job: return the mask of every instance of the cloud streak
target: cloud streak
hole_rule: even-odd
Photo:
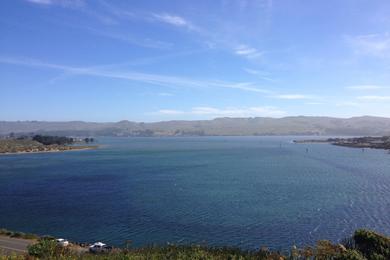
[[[356,98],[362,101],[372,101],[377,102],[390,101],[390,96],[382,96],[373,95],[369,95],[365,96],[360,96]]]
[[[166,14],[153,14],[153,16],[155,19],[168,24],[180,27],[189,27],[190,25],[190,23],[182,17],[176,15],[172,15],[168,14],[164,13]]]
[[[242,45],[237,46],[235,50],[235,54],[249,59],[255,59],[259,58],[263,56],[263,52],[260,51],[255,48],[251,47],[247,45],[242,44]]]
[[[48,5],[52,4],[52,0],[25,0],[28,2],[35,4],[44,5]]]
[[[310,99],[314,98],[313,96],[300,94],[284,94],[280,95],[276,95],[272,97],[279,99],[292,100],[295,100]]]
[[[158,111],[153,113],[154,114],[169,116],[174,115],[184,115],[188,116],[190,115],[195,116],[224,117],[280,117],[288,115],[286,112],[277,108],[269,106],[244,107],[237,107],[219,108],[207,106],[202,106],[200,107],[194,107],[189,111],[166,109],[162,109]]]
[[[266,81],[273,82],[278,81],[268,76],[268,73],[267,73],[263,71],[256,70],[247,68],[242,69],[249,74],[257,76],[257,77]]]
[[[354,90],[374,90],[387,89],[387,87],[376,85],[356,85],[354,86],[350,86],[346,87],[347,89]]]
[[[358,54],[365,55],[373,56],[382,58],[390,56],[390,35],[387,33],[383,34],[373,34],[353,36],[347,36],[347,41],[352,47],[354,52]]]
[[[95,35],[120,41],[125,42],[130,44],[147,48],[162,49],[168,49],[172,48],[173,44],[172,43],[156,40],[149,39],[147,38],[141,39],[128,34],[120,33],[116,33],[104,31],[98,29],[87,27],[86,27],[82,29],[84,29]]]
[[[235,89],[249,92],[264,93],[270,93],[270,90],[261,89],[256,87],[251,83],[235,83],[212,80],[197,80],[181,77],[152,74],[129,71],[115,71],[105,68],[105,66],[85,67],[75,67],[58,64],[48,63],[43,62],[31,59],[19,59],[3,57],[0,57],[0,63],[33,67],[51,69],[60,70],[60,71],[75,75],[81,75],[102,77],[127,80],[164,86],[167,87],[178,87],[201,88],[206,88],[210,87],[221,88]]]
[[[174,27],[187,29],[189,31],[195,32],[203,36],[205,32],[205,30],[196,25],[186,18],[183,17],[175,14],[162,13],[160,14],[154,13],[148,16],[152,17],[150,19],[151,21],[155,21],[173,26]]]
[[[81,7],[85,5],[85,2],[82,0],[24,0],[30,3],[44,6],[57,5],[64,7]]]
[[[315,99],[316,96],[300,94],[281,94],[271,90],[258,87],[257,85],[251,82],[231,82],[216,80],[202,80],[183,77],[146,73],[124,70],[116,70],[114,69],[116,65],[123,65],[121,64],[116,64],[102,65],[90,67],[76,67],[59,64],[42,62],[42,61],[31,59],[0,57],[0,63],[6,64],[17,65],[39,68],[59,70],[66,74],[66,76],[76,76],[81,75],[133,81],[149,84],[162,86],[170,88],[174,87],[179,88],[191,88],[204,89],[211,88],[230,89],[261,94],[269,98],[273,98],[289,100],[294,100]]]

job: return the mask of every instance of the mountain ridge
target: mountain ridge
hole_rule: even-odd
[[[202,136],[206,135],[215,136],[224,136],[231,135],[235,136],[260,135],[349,135],[353,136],[362,135],[374,135],[379,136],[386,135],[390,135],[390,118],[369,116],[363,116],[347,118],[341,118],[321,116],[290,116],[281,118],[261,117],[237,118],[224,117],[207,120],[175,120],[155,122],[138,122],[123,120],[116,122],[96,122],[74,121],[0,121],[0,135],[7,135],[11,133],[20,134],[38,133],[43,134],[52,134],[78,136]]]

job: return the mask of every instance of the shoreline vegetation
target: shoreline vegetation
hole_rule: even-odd
[[[315,246],[307,246],[303,248],[299,248],[292,246],[290,250],[282,251],[271,250],[265,247],[255,250],[243,250],[239,248],[229,247],[214,247],[195,245],[180,245],[168,244],[164,246],[157,246],[155,245],[137,248],[131,247],[131,241],[127,241],[125,246],[120,248],[113,248],[109,252],[99,253],[91,253],[88,249],[88,245],[77,243],[70,243],[69,246],[62,246],[56,242],[54,237],[47,236],[41,237],[37,235],[9,231],[5,229],[0,229],[0,236],[21,239],[29,239],[34,242],[27,247],[27,253],[16,255],[5,254],[0,251],[0,259],[112,259],[222,259],[243,259],[276,260],[290,260],[310,259],[323,260],[327,259],[332,260],[385,260],[390,259],[390,237],[368,230],[362,229],[355,231],[351,237],[347,238],[336,244],[326,240],[321,240],[317,242]]]
[[[95,149],[99,147],[96,145],[82,145],[88,143],[94,142],[94,138],[77,139],[65,137],[53,136],[46,136],[37,135],[33,136],[12,137],[5,139],[0,139],[0,155],[24,154],[29,153],[43,153],[54,152],[75,151],[91,149]]]
[[[328,143],[334,145],[355,148],[362,148],[362,149],[366,148],[377,149],[390,150],[390,136],[385,136],[381,137],[366,137],[344,138],[338,138],[318,139],[296,140],[292,141],[297,144],[312,143]]]

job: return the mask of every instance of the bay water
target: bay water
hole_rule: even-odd
[[[293,144],[292,139],[306,139],[302,137],[181,137],[141,138],[98,138],[99,149],[94,150],[74,151],[55,153],[0,155],[0,226],[7,229],[61,237],[80,242],[90,242],[101,241],[118,246],[123,245],[126,240],[132,240],[134,246],[171,243],[186,244],[200,244],[216,246],[236,246],[247,249],[253,249],[265,246],[276,249],[285,249],[291,246],[312,244],[319,239],[328,239],[336,242],[351,235],[357,228],[369,228],[390,236],[390,154],[382,150],[365,150],[322,144]]]

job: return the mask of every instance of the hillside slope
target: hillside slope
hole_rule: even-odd
[[[38,133],[79,136],[196,136],[207,135],[218,136],[231,135],[235,136],[246,135],[356,135],[373,135],[377,136],[390,135],[390,118],[372,117],[367,116],[350,118],[346,119],[342,118],[320,117],[301,117],[269,118],[218,118],[211,120],[185,121],[166,121],[151,123],[141,123],[126,121],[122,121],[114,123],[95,123],[78,121],[62,122],[28,121],[19,121],[15,122],[5,121],[0,121],[0,135],[7,135],[12,132],[17,134]]]

